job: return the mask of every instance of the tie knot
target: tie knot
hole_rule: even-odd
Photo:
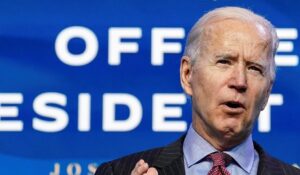
[[[213,153],[212,152],[209,156],[208,154],[208,159],[212,160],[213,162],[213,167],[218,166],[222,166],[226,167],[230,162],[231,164],[232,159],[233,158],[229,155],[225,153],[221,152],[217,152]]]

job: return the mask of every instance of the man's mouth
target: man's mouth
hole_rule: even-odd
[[[242,103],[234,101],[227,101],[229,102],[225,102],[225,105],[229,107],[230,108],[244,108],[244,105]]]
[[[224,110],[225,112],[229,114],[240,114],[244,112],[245,111],[245,107],[244,104],[238,101],[228,101],[224,103],[223,102]]]

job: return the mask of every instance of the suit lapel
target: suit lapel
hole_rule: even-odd
[[[259,156],[259,163],[258,170],[257,174],[260,175],[281,175],[286,174],[281,167],[281,165],[277,163],[279,162],[273,160],[270,156],[267,155],[264,151],[258,144],[254,142],[254,146],[256,151],[258,152]]]
[[[174,174],[183,175],[185,174],[183,158],[183,150],[182,152],[183,143],[185,136],[185,135],[180,138],[180,139],[164,148],[161,152],[158,158],[154,161],[153,166],[156,167],[160,175],[165,175]]]

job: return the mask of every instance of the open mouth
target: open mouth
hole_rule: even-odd
[[[228,101],[230,102],[227,102],[224,104],[230,108],[244,108],[244,105],[242,103],[233,101]]]

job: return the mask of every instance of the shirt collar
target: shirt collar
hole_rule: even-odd
[[[224,152],[230,155],[240,166],[243,169],[247,172],[250,173],[252,167],[254,163],[255,151],[252,138],[252,135],[249,135],[247,139],[239,145],[238,145],[230,150]]]
[[[188,167],[190,167],[194,165],[211,153],[218,151],[202,137],[197,133],[191,125],[187,133],[186,137],[184,141],[183,146],[184,157],[186,161]],[[245,141],[230,150],[224,152],[230,155],[240,166],[243,169],[247,172],[250,173],[252,167],[254,162],[254,156],[255,152],[252,139],[252,138],[251,134]]]

